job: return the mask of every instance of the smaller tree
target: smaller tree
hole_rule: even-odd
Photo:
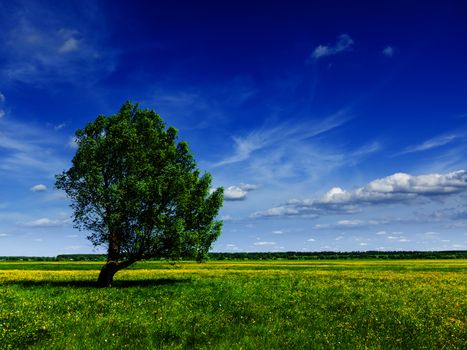
[[[172,127],[167,128],[161,117],[151,110],[143,110],[127,101],[114,116],[99,116],[76,133],[77,150],[70,169],[56,176],[56,188],[64,191],[72,201],[75,228],[91,232],[88,237],[94,246],[106,245],[107,249],[107,262],[103,267],[98,278],[98,286],[111,286],[115,273],[139,260],[158,257],[171,259],[188,258],[203,259],[221,231],[222,221],[215,221],[223,201],[223,188],[211,191],[211,175],[207,173],[201,175],[185,141],[177,142],[177,130]]]

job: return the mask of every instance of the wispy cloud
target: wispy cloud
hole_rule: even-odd
[[[259,241],[261,242],[257,242],[253,243],[253,245],[258,246],[274,245],[278,244],[276,242],[266,241]]]
[[[303,210],[300,209],[302,208],[294,208],[293,206],[285,205],[283,206],[275,207],[262,211],[255,212],[252,216],[253,218],[268,217],[272,217],[295,216],[306,216],[319,217],[315,214],[311,213],[305,214]]]
[[[46,227],[58,227],[70,224],[71,223],[71,219],[57,219],[55,220],[44,217],[39,219],[27,222],[23,224],[24,226],[33,228]]]
[[[53,126],[54,131],[58,131],[64,128],[67,125],[64,123],[63,123]]]
[[[62,40],[62,43],[59,49],[58,48],[58,53],[65,54],[69,54],[69,53],[78,51],[80,48],[80,40],[76,38],[81,34],[78,31],[74,30],[69,30],[61,29],[58,33]]]
[[[406,204],[418,199],[432,199],[461,193],[467,191],[467,171],[460,170],[445,174],[428,174],[416,176],[403,173],[398,173],[372,181],[363,187],[348,191],[338,187],[332,188],[317,200],[306,199],[302,200],[298,199],[289,200],[285,205],[254,213],[251,217],[297,216],[316,217],[332,214],[344,214],[357,213],[367,206],[384,205],[391,203]],[[356,223],[358,222],[344,221],[340,223]]]
[[[64,250],[69,251],[80,251],[86,248],[87,248],[87,247],[79,245],[69,245],[71,246],[67,246],[63,248]]]
[[[328,56],[335,55],[339,53],[351,50],[352,46],[354,43],[353,39],[347,34],[341,34],[337,39],[336,43],[333,45],[320,45],[316,47],[313,51],[311,55],[312,59],[316,60]]]
[[[3,110],[2,106],[5,101],[6,100],[4,95],[0,92],[0,119],[4,117],[6,114],[7,113]]]
[[[257,89],[254,83],[248,79],[237,77],[218,85],[209,84],[205,85],[201,84],[194,87],[185,87],[182,89],[178,86],[175,88],[164,86],[155,86],[151,88],[151,95],[148,99],[147,103],[154,106],[161,114],[170,116],[173,121],[178,125],[182,125],[181,129],[196,130],[208,128],[212,128],[214,124],[220,126],[225,123],[229,123],[229,113],[235,114],[242,106],[246,102],[257,93]],[[225,105],[229,106],[228,110],[225,109]]]
[[[293,140],[294,142],[301,141],[317,136],[340,126],[344,124],[349,119],[344,111],[339,111],[330,117],[310,123],[302,123],[293,125],[287,124],[283,124],[269,128],[264,127],[253,131],[245,136],[234,137],[234,153],[223,160],[213,165],[216,167],[239,162],[247,160],[255,152],[271,146],[275,146],[289,142]]]
[[[0,151],[0,172],[5,172],[12,176],[17,176],[22,177],[30,175],[37,175],[41,174],[50,176],[63,169],[68,162],[63,159],[57,154],[56,147],[61,145],[61,141],[57,135],[51,134],[48,130],[29,124],[28,125],[15,121],[10,118],[0,119]]]
[[[365,220],[353,219],[349,220],[348,219],[344,220],[340,220],[333,224],[317,224],[313,227],[316,229],[351,229],[356,228],[354,229],[365,227],[386,224],[390,221],[386,220]]]
[[[426,151],[444,146],[445,145],[452,143],[458,140],[465,139],[467,135],[463,134],[446,134],[444,135],[440,135],[427,140],[420,144],[408,147],[404,150],[395,154],[395,156],[413,153]]]
[[[67,146],[72,149],[77,149],[78,147],[77,140],[75,136],[71,136],[73,137],[70,137],[68,141]]]
[[[3,62],[0,71],[0,77],[5,83],[12,82],[25,82],[39,85],[54,82],[66,82],[76,84],[89,84],[110,73],[114,67],[115,55],[103,43],[102,19],[97,16],[98,9],[89,2],[84,2],[81,6],[80,12],[81,16],[71,18],[67,15],[44,5],[29,3],[27,8],[19,6],[15,7],[9,7],[9,17],[3,16],[7,30],[2,33],[4,37],[0,44],[0,49],[3,53]]]
[[[395,53],[395,48],[391,46],[386,46],[381,52],[384,56],[389,57],[393,57]]]

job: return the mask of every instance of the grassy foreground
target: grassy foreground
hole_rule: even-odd
[[[0,349],[188,349],[208,348],[219,349],[467,349],[467,260],[413,261],[296,261],[182,263],[172,266],[165,262],[144,262],[117,274],[115,286],[109,289],[96,289],[94,285],[101,263],[0,263]]]

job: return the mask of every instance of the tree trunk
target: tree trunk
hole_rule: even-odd
[[[115,273],[119,271],[117,263],[113,261],[109,261],[103,266],[101,270],[98,278],[97,283],[99,287],[111,287]]]
[[[103,266],[101,270],[98,278],[97,283],[99,287],[111,287],[113,280],[114,275],[120,270],[129,266],[138,260],[136,259],[132,259],[120,262],[113,261],[109,261]]]
[[[115,230],[109,228],[109,242],[108,249],[107,262],[102,268],[99,275],[97,283],[99,287],[111,287],[113,280],[114,275],[122,268],[118,262],[119,258],[119,252],[118,235]],[[106,213],[110,213],[109,208]]]

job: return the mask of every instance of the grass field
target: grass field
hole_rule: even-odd
[[[113,289],[100,289],[93,287],[102,263],[54,263],[22,262],[0,263],[0,349],[7,349],[199,349],[467,349],[467,260],[445,260],[399,261],[266,261],[190,263],[145,262],[118,273]]]

